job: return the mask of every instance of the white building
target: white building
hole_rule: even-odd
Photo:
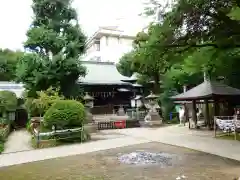
[[[135,37],[134,35],[130,35],[126,33],[123,31],[119,30],[117,26],[112,26],[114,27],[101,27],[88,39],[87,44],[87,50],[84,59],[84,61],[93,61],[112,62],[117,63],[124,53],[130,52],[132,48],[132,44]]]

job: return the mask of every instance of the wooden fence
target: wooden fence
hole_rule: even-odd
[[[97,122],[97,126],[98,130],[114,129],[132,128],[136,127],[140,127],[140,123],[139,120],[118,120],[116,121],[109,121]]]

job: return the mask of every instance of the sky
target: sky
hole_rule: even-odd
[[[89,36],[96,31],[99,26],[108,26],[117,25],[121,27],[121,29],[131,34],[135,34],[142,28],[147,25],[149,21],[145,18],[138,15],[143,11],[142,0],[74,0],[73,7],[76,8],[79,18],[79,22],[84,32]],[[0,48],[7,48],[15,50],[22,49],[23,43],[26,39],[25,35],[31,23],[32,19],[32,12],[31,8],[32,0],[0,0],[0,21],[1,25],[0,32]]]

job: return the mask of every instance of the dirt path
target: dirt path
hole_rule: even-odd
[[[30,143],[31,139],[31,135],[25,130],[20,130],[12,132],[8,138],[7,142],[5,144],[5,149],[3,153],[8,153],[24,151],[28,150],[32,150],[34,148],[32,148]]]

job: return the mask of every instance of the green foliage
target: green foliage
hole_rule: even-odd
[[[86,116],[84,107],[80,102],[73,100],[60,100],[56,102],[47,110],[47,111],[44,116],[44,120],[43,122],[44,126],[50,129],[51,129],[53,125],[56,125],[58,129],[65,128],[80,126],[82,126],[85,120]]]
[[[240,7],[234,7],[228,15],[228,16],[234,20],[240,20]]]
[[[142,32],[138,33],[135,40],[133,45],[134,49],[130,52],[126,54],[121,58],[119,63],[118,68],[122,74],[127,75],[128,72],[136,72],[141,75],[146,79],[154,81],[155,85],[154,89],[155,93],[159,93],[160,89],[160,85],[161,77],[172,65],[172,64],[176,62],[180,59],[181,55],[175,53],[175,51],[162,48],[162,40],[164,43],[165,35],[163,35],[169,31],[165,29],[163,25],[158,24],[158,25],[151,24],[149,28],[147,33]]]
[[[0,155],[4,150],[4,143],[2,142],[0,142]]]
[[[240,73],[240,33],[239,29],[240,23],[239,18],[240,6],[235,0],[201,0],[197,1],[193,0],[185,0],[173,1],[173,3],[166,3],[164,7],[154,0],[148,0],[146,6],[144,14],[148,16],[159,14],[160,19],[158,24],[152,23],[148,26],[148,33],[140,32],[136,35],[133,46],[133,51],[124,55],[120,60],[118,67],[119,71],[125,75],[132,73],[137,72],[144,82],[154,81],[156,86],[161,94],[161,102],[163,113],[167,115],[172,110],[173,102],[168,98],[175,94],[183,91],[183,85],[190,87],[197,85],[203,81],[203,74],[205,73],[212,79],[218,79],[220,76],[224,78],[225,83],[235,87],[240,88],[238,80]],[[141,84],[148,84],[143,82]]]
[[[4,128],[0,128],[0,155],[4,150],[4,144],[10,132],[10,125],[5,126]]]
[[[31,121],[29,119],[26,125],[26,128],[29,133],[33,133],[31,131]]]
[[[1,112],[11,111],[15,111],[17,107],[17,103],[18,105],[16,94],[10,91],[0,91],[0,102]]]
[[[15,52],[8,49],[0,49],[0,81],[12,81],[14,80],[16,76],[15,75],[16,68],[18,60],[21,56],[23,53],[19,51],[17,51]]]
[[[5,125],[9,124],[9,120],[5,118],[1,117],[3,118],[0,118],[0,125]]]
[[[51,106],[53,104],[57,101],[63,99],[63,97],[58,93],[58,89],[55,90],[51,87],[44,91],[38,91],[37,93],[37,97],[35,98],[26,98],[25,102],[25,106],[28,111],[29,112],[31,116],[42,116]]]
[[[179,124],[180,122],[178,119],[178,117],[174,117],[172,120],[168,120],[167,123],[168,124]]]
[[[123,75],[129,77],[131,77],[134,71],[133,70],[132,66],[132,62],[134,58],[134,53],[133,51],[128,53],[127,53],[123,55],[119,61],[119,63],[117,65],[117,70]]]
[[[32,7],[34,14],[32,25],[27,33],[28,40],[24,43],[26,50],[27,49],[34,53],[24,55],[20,60],[17,67],[17,80],[25,83],[27,89],[32,91],[34,97],[34,92],[38,91],[45,90],[51,86],[55,88],[60,86],[60,92],[66,96],[70,96],[76,84],[77,79],[81,76],[84,76],[86,69],[81,64],[78,57],[83,54],[85,50],[85,45],[86,37],[82,32],[78,22],[76,10],[71,7],[71,0],[60,1],[58,0],[33,0],[33,4]]]

